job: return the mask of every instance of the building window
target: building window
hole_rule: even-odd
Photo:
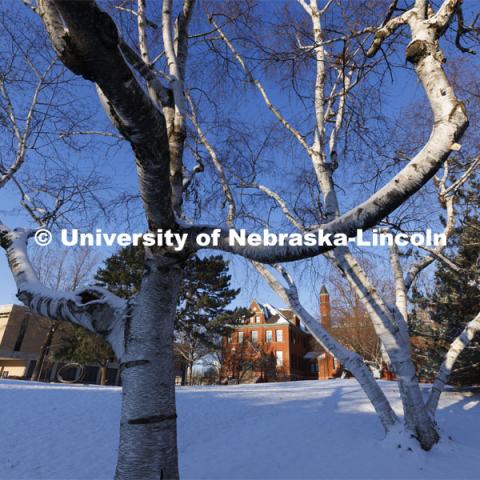
[[[276,330],[275,333],[276,338],[276,342],[282,342],[283,340],[283,330]]]
[[[313,373],[317,373],[318,371],[318,364],[317,362],[313,362],[311,365],[311,372]]]
[[[257,315],[255,318],[255,322],[258,323],[260,323],[261,319],[260,320],[260,316]]]
[[[275,352],[276,362],[276,366],[279,367],[283,366],[283,352],[281,351],[277,351]]]
[[[265,339],[266,342],[272,342],[273,337],[272,330],[266,330],[266,334]]]
[[[244,339],[244,332],[240,331],[239,333],[238,331],[238,343],[243,343]]]
[[[252,343],[256,344],[257,342],[258,344],[258,331],[254,330],[253,332],[252,330]]]
[[[28,317],[25,317],[22,321],[20,329],[14,346],[14,351],[20,351],[28,326]]]

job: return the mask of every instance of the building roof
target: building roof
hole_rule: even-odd
[[[266,323],[291,323],[287,316],[279,309],[269,304],[263,304],[256,302],[261,309],[265,317]]]
[[[253,301],[258,305],[262,311],[265,317],[265,321],[268,323],[293,324],[291,325],[297,326],[295,320],[295,315],[292,309],[284,308],[279,308],[275,307],[270,304],[262,304],[256,301]],[[306,327],[300,319],[300,330],[307,331]]]

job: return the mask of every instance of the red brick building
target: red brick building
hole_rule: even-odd
[[[221,376],[223,381],[246,382],[254,382],[282,380],[290,380],[323,379],[333,378],[339,372],[340,366],[333,357],[325,352],[320,345],[316,342],[297,316],[289,309],[276,308],[268,304],[261,304],[254,300],[250,306],[252,315],[240,325],[235,327],[234,331],[224,340],[224,355]],[[330,308],[328,292],[323,286],[320,298],[322,323],[326,326],[330,326]]]

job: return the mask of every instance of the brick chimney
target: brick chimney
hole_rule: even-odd
[[[330,314],[330,302],[328,290],[326,289],[325,285],[323,285],[320,292],[320,307],[321,323],[325,328],[329,328],[331,319]]]

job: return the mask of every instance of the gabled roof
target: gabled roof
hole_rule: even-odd
[[[262,311],[263,315],[264,313],[266,323],[291,324],[296,326],[295,318],[295,314],[291,309],[285,308],[279,308],[275,307],[270,304],[262,304],[255,300],[252,303],[256,304]],[[308,330],[307,329],[300,320],[300,328],[304,331]]]
[[[256,306],[261,312],[264,315],[266,323],[289,323],[289,319],[280,310],[273,306],[269,304],[263,304],[253,299],[251,306],[251,308]]]

